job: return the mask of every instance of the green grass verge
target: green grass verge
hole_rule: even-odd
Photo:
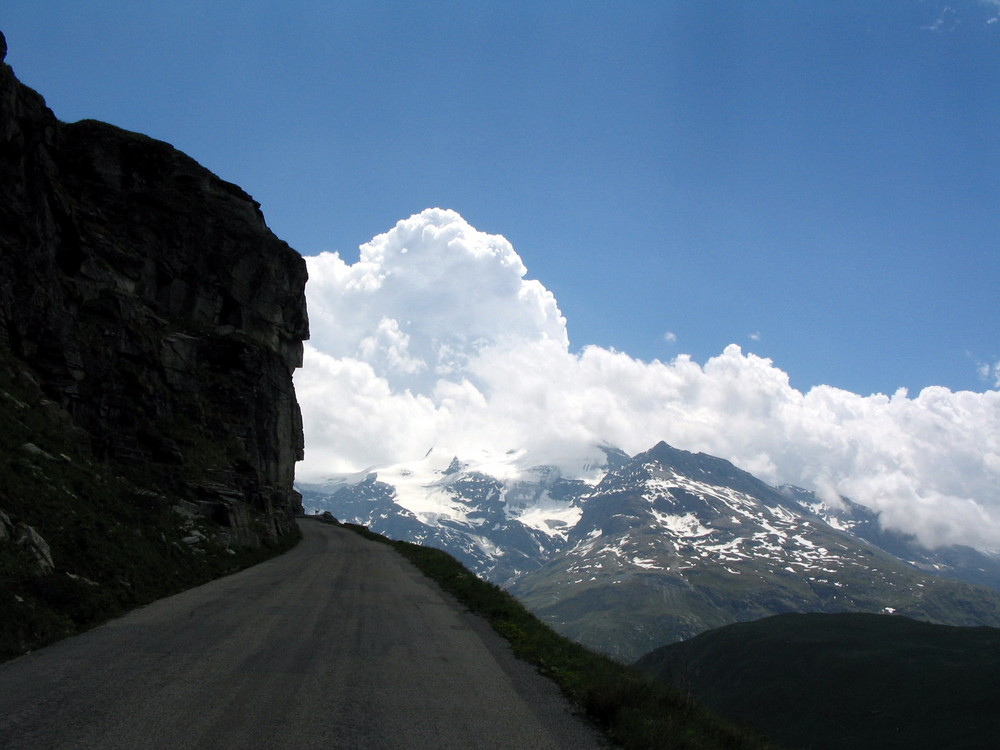
[[[437,549],[389,539],[355,524],[343,524],[347,528],[372,540],[390,545],[471,611],[486,618],[497,632],[509,641],[516,656],[536,666],[539,672],[556,682],[571,701],[579,706],[601,727],[612,742],[630,750],[662,749],[677,750],[763,750],[774,746],[750,731],[726,722],[694,702],[685,693],[654,682],[631,668],[598,654],[558,634],[536,618],[512,596],[499,587],[480,579],[449,554]]]

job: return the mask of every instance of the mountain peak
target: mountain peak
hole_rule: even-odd
[[[435,473],[412,465],[412,473],[395,468],[380,472],[380,482],[366,487],[300,486],[309,507],[330,510],[338,517],[370,525],[374,531],[447,549],[483,576],[506,587],[536,613],[566,635],[619,658],[634,658],[651,648],[731,622],[791,611],[842,611],[896,612],[956,624],[1000,624],[1000,596],[983,589],[972,595],[907,563],[919,559],[909,547],[887,552],[884,535],[873,543],[864,535],[878,529],[876,516],[859,505],[834,514],[809,491],[774,488],[722,458],[681,450],[662,442],[632,457],[608,446],[599,446],[607,460],[598,483],[569,479],[528,452],[517,452],[517,463],[452,459],[448,475],[442,477],[443,455]],[[950,597],[964,603],[959,607],[941,603]]]
[[[652,449],[634,456],[634,462],[645,464],[656,464],[664,471],[702,480],[718,486],[723,486],[753,495],[767,506],[786,506],[797,508],[797,504],[783,493],[725,459],[700,452],[696,453],[676,448],[660,440]]]

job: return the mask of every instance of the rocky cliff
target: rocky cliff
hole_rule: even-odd
[[[44,412],[83,455],[146,488],[144,501],[172,505],[179,514],[216,521],[232,544],[253,546],[291,532],[301,500],[292,487],[294,466],[304,447],[300,416],[292,385],[292,371],[301,364],[302,342],[308,334],[304,292],[306,269],[302,257],[268,230],[258,204],[240,188],[221,179],[166,143],[98,122],[60,123],[37,93],[18,82],[10,65],[0,62],[0,355],[6,376],[39,392],[31,410]]]

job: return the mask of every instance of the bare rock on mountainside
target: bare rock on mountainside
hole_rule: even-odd
[[[37,388],[44,396],[40,403],[98,462],[145,477],[144,485],[183,495],[230,532],[232,543],[254,546],[292,531],[301,500],[292,487],[294,465],[303,451],[301,419],[292,384],[292,371],[301,364],[302,342],[308,334],[304,289],[307,274],[303,258],[268,230],[258,204],[238,186],[225,182],[170,145],[99,122],[59,123],[40,95],[19,82],[8,64],[0,64],[0,329],[0,354],[8,374]]]
[[[914,540],[881,527],[878,514],[845,498],[837,509],[803,488],[772,487],[722,458],[677,449],[663,443],[632,457],[604,445],[605,463],[589,481],[564,479],[557,467],[508,464],[502,478],[485,473],[474,461],[427,454],[424,460],[353,475],[331,476],[322,484],[299,484],[307,508],[330,511],[347,522],[359,523],[388,536],[445,549],[482,576],[506,588],[557,632],[628,662],[650,650],[720,626],[786,612],[891,612],[942,624],[1000,626],[1000,557],[966,548],[922,549]]]

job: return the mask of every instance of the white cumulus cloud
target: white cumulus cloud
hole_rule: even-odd
[[[958,392],[935,386],[917,394],[861,395],[823,385],[800,393],[776,364],[733,345],[701,365],[684,354],[669,362],[637,360],[623,353],[594,346],[570,352],[566,323],[552,294],[538,281],[530,280],[519,256],[503,237],[478,232],[453,211],[430,209],[403,221],[362,247],[359,261],[349,265],[334,252],[307,258],[310,280],[307,289],[312,335],[296,384],[306,432],[306,456],[297,473],[301,480],[419,458],[433,446],[460,454],[481,450],[526,449],[539,459],[567,466],[597,443],[608,443],[635,454],[663,439],[677,447],[722,456],[771,483],[793,483],[833,497],[841,493],[882,512],[886,524],[918,535],[928,545],[959,542],[986,548],[1000,548],[1000,391]]]
[[[567,346],[566,324],[551,293],[537,281],[525,280],[526,267],[505,237],[478,232],[453,211],[430,209],[408,219],[362,246],[358,263],[346,264],[337,253],[325,253],[307,259],[310,277],[308,297],[313,346],[331,356],[368,362],[396,391],[407,388],[416,393],[430,394],[440,378],[451,379],[466,371],[470,360],[485,348],[533,340],[549,340]]]

